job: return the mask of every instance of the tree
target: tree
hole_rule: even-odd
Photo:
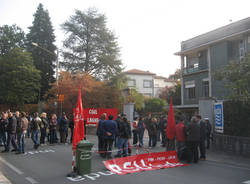
[[[14,48],[4,55],[5,56],[0,56],[0,95],[0,102],[4,104],[19,105],[36,101],[38,97],[40,88],[39,82],[40,80],[40,74],[38,70],[34,67],[33,62],[31,55],[27,52],[19,48]]]
[[[232,99],[241,101],[246,102],[250,102],[250,54],[249,52],[246,57],[243,59],[239,61],[233,61],[228,64],[225,68],[218,70],[215,74],[215,79],[225,81],[228,88],[232,90],[232,95],[229,97]]]
[[[9,51],[16,47],[21,48],[25,48],[25,34],[21,28],[15,25],[10,26],[6,25],[3,25],[5,26],[0,27],[0,56],[4,56],[4,55],[8,54]]]
[[[120,109],[121,103],[121,93],[119,89],[113,86],[109,86],[106,82],[98,81],[93,77],[86,73],[79,73],[73,74],[66,71],[60,73],[58,86],[54,84],[52,88],[46,93],[46,97],[48,100],[48,109],[52,110],[54,109],[53,105],[57,100],[57,96],[54,94],[63,94],[64,96],[63,109],[65,112],[72,113],[73,108],[76,106],[78,91],[79,87],[81,87],[82,91],[83,108],[116,108]]]
[[[166,101],[163,100],[159,98],[152,98],[147,100],[146,99],[145,106],[145,111],[148,112],[162,112],[164,107],[167,105]]]
[[[177,81],[181,79],[181,70],[179,69],[177,69],[174,74],[169,75],[169,77],[168,78],[172,80]]]
[[[76,72],[86,72],[98,79],[108,79],[120,73],[122,69],[121,66],[122,64],[119,58],[119,48],[116,39],[115,35],[106,27],[106,18],[104,14],[98,13],[96,9],[89,9],[85,12],[77,10],[75,11],[75,15],[71,16],[69,20],[62,24],[62,28],[68,36],[63,42],[64,50],[63,54],[65,61],[61,64],[67,71]]]
[[[54,54],[57,47],[53,44],[55,41],[54,31],[51,23],[48,11],[44,9],[42,4],[39,4],[37,10],[34,15],[34,19],[33,24],[29,29],[30,30],[28,34],[27,35],[27,45],[28,51],[32,53],[32,56],[34,60],[35,67],[39,70],[41,71],[41,95],[42,97],[49,88],[50,88],[50,84],[54,82],[55,80],[54,75],[54,71],[56,58],[56,54]],[[38,44],[39,47],[35,47],[32,43],[32,42]]]
[[[145,99],[143,95],[139,93],[134,89],[130,89],[129,95],[126,99],[127,103],[132,102],[135,104],[135,110],[139,111],[143,109],[144,107],[144,103]]]
[[[167,102],[170,103],[170,99],[172,98],[173,105],[181,105],[181,84],[180,82],[176,82],[178,83],[174,86],[169,88],[170,87],[167,87],[161,90],[160,93],[159,97],[162,99],[163,99]]]

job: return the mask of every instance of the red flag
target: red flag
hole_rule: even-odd
[[[171,140],[172,139],[175,137],[175,129],[176,123],[174,118],[174,114],[172,104],[172,98],[170,101],[170,106],[168,116],[168,118],[166,132],[167,138]]]
[[[74,131],[72,144],[72,148],[73,150],[75,149],[77,144],[83,139],[84,139],[85,134],[84,133],[84,126],[83,111],[81,95],[81,88],[79,88],[78,98],[77,102],[77,106],[74,110]]]

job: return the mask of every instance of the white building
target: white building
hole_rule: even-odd
[[[170,88],[175,86],[176,84],[176,82],[167,78],[160,76],[154,76],[154,97],[159,97],[161,91],[167,87]]]
[[[134,69],[123,72],[127,75],[126,76],[128,79],[128,87],[136,89],[136,91],[145,96],[152,97],[154,96],[154,78],[155,74],[148,71],[143,71],[135,69]]]
[[[159,97],[159,95],[160,91],[166,87],[171,87],[175,85],[175,82],[168,79],[164,77],[160,76],[155,76],[157,75],[148,71],[144,71],[136,69],[132,69],[125,72],[126,76],[128,79],[128,87],[136,89],[138,92],[145,96],[152,97]]]

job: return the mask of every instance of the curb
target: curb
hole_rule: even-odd
[[[1,171],[0,173],[0,183],[3,184],[12,184],[2,173]]]

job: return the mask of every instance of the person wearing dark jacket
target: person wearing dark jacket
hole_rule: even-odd
[[[112,158],[111,155],[112,148],[113,142],[117,133],[118,130],[117,125],[115,121],[113,121],[113,117],[114,116],[110,115],[108,116],[108,120],[104,121],[101,127],[103,133],[102,133],[104,140],[104,148],[106,152],[105,157],[109,159]]]
[[[38,126],[42,123],[41,122],[40,116],[39,118],[37,111],[34,115],[34,117],[31,122],[31,138],[34,144],[34,149],[37,149],[38,148],[40,144],[39,143],[38,136],[40,127]]]
[[[200,160],[205,160],[206,158],[206,149],[205,145],[206,135],[206,128],[205,123],[202,119],[201,121],[201,117],[200,115],[196,115],[196,120],[197,122],[200,126],[200,142],[199,146],[200,152]]]
[[[45,139],[47,132],[48,124],[47,115],[44,111],[41,115],[40,131],[41,133],[40,139],[40,143],[41,145],[45,144]]]
[[[118,127],[118,150],[117,155],[114,156],[116,157],[120,157],[122,156],[122,152],[123,152],[125,157],[128,156],[128,140],[131,136],[131,129],[129,125],[126,117],[125,117],[119,122]]]
[[[66,137],[68,129],[68,123],[69,125],[68,119],[65,113],[63,113],[63,116],[60,122],[59,128],[60,136],[60,142],[62,143],[66,143]]]
[[[210,147],[210,136],[212,128],[208,118],[204,118],[205,122],[206,132],[206,139],[207,145],[206,149],[209,149]]]
[[[9,111],[8,114],[9,118],[9,122],[6,128],[8,135],[7,141],[7,145],[6,150],[3,151],[5,152],[9,152],[10,150],[10,141],[14,149],[11,151],[17,151],[18,149],[18,147],[15,139],[16,133],[17,120],[16,119],[13,115],[12,112]]]
[[[8,114],[6,113],[2,113],[2,116],[0,120],[0,136],[2,139],[5,150],[7,150],[7,133],[6,128],[8,124]]]
[[[149,147],[155,147],[157,143],[157,120],[156,118],[152,118],[152,120],[153,121],[149,122],[148,132],[149,134]]]
[[[103,134],[103,132],[101,128],[102,128],[102,125],[106,118],[106,113],[103,113],[103,115],[102,113],[99,121],[97,127],[96,135],[98,136],[98,149],[99,153],[103,158],[105,154],[103,153],[104,149],[104,140],[102,132]]]
[[[187,155],[187,161],[190,163],[192,160],[194,163],[198,163],[199,157],[198,148],[200,141],[200,125],[197,123],[196,118],[197,117],[192,117],[191,119],[191,123],[188,124],[186,128],[185,126],[185,133],[187,137],[186,137]]]
[[[139,118],[138,126],[137,131],[138,129],[139,143],[139,147],[142,147],[143,145],[143,138],[145,129],[144,118],[142,117]]]
[[[57,118],[56,114],[52,114],[52,115],[51,119],[49,123],[50,137],[50,144],[52,144],[56,143],[56,136],[57,122]]]

